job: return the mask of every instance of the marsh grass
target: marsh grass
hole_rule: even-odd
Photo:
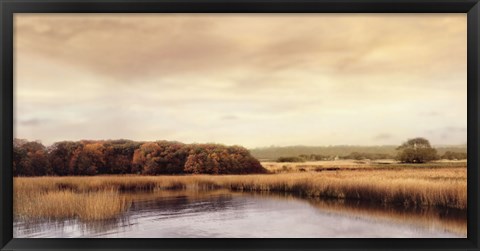
[[[138,176],[134,175],[116,176],[70,177],[22,177],[14,178],[14,212],[17,217],[26,218],[64,218],[77,217],[84,220],[95,220],[112,218],[128,209],[129,201],[120,195],[124,192],[130,192],[172,190],[185,190],[206,191],[220,189],[227,189],[233,191],[246,191],[291,194],[303,197],[314,198],[330,198],[371,202],[381,205],[390,205],[410,207],[426,207],[453,208],[463,210],[467,209],[467,196],[466,167],[448,167],[433,169],[412,168],[348,170],[350,169],[319,172],[304,172],[252,175],[198,175],[176,176]]]
[[[353,171],[357,170],[362,171],[370,170],[374,171],[385,170],[406,170],[406,169],[414,171],[421,169],[425,169],[434,170],[448,168],[467,168],[467,161],[438,161],[429,163],[415,164],[409,164],[401,163],[391,160],[364,161],[344,160],[339,160],[337,161],[311,161],[300,163],[290,162],[286,163],[270,162],[262,162],[262,165],[272,173],[292,173],[299,172],[302,170],[313,172],[334,171],[345,171],[349,170]]]
[[[16,217],[26,219],[33,218],[62,219],[77,218],[86,221],[111,219],[128,209],[130,202],[121,197],[118,191],[112,190],[94,191],[83,193],[77,193],[70,190],[61,190],[39,191],[40,192],[22,190],[15,194],[14,203],[14,213]]]

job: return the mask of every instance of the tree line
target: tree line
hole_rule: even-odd
[[[338,159],[345,160],[370,160],[391,159],[395,159],[395,156],[389,154],[379,153],[352,152],[351,154],[341,156],[333,155],[309,154],[311,155],[303,154],[296,156],[286,156],[277,158],[276,162],[295,162],[316,161],[329,161]]]
[[[302,157],[308,161],[313,160],[331,160],[338,156],[338,158],[348,158],[353,159],[358,158],[373,159],[381,156],[379,155],[385,155],[389,158],[395,158],[398,153],[398,145],[370,146],[360,146],[337,145],[333,146],[289,146],[279,147],[275,146],[269,147],[250,149],[251,155],[260,160],[270,161],[277,160],[281,157]],[[467,150],[467,145],[453,145],[451,146],[435,146],[438,155],[442,158],[447,151],[466,154]],[[309,156],[313,154],[313,158]]]
[[[277,158],[276,162],[303,162],[308,161],[331,160],[340,159],[365,160],[394,159],[404,163],[424,163],[440,159],[457,160],[463,160],[467,159],[467,152],[461,152],[447,151],[441,155],[438,153],[437,149],[433,148],[428,140],[424,138],[419,137],[408,140],[398,147],[396,149],[396,154],[361,152],[353,152],[347,155],[342,156],[313,154],[303,154],[296,156],[284,156]]]
[[[57,142],[47,148],[39,142],[20,139],[15,139],[13,146],[13,170],[14,176],[34,176],[55,175],[59,176],[76,175],[123,174],[141,174],[148,175],[171,174],[238,174],[263,173],[267,172],[256,158],[252,157],[247,149],[240,146],[226,146],[218,144],[187,144],[169,141],[139,142],[127,140],[116,140],[96,141],[90,140]]]

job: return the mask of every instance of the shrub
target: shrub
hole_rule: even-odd
[[[277,159],[277,162],[305,162],[305,159],[300,157],[293,156],[291,157],[281,157]]]
[[[409,140],[396,149],[401,151],[397,154],[397,159],[405,163],[424,163],[429,162],[433,160],[436,160],[440,157],[438,157],[436,149],[432,148],[428,140],[421,138],[415,138]]]
[[[459,152],[446,151],[441,157],[442,159],[455,160],[462,160],[467,159],[467,153]]]

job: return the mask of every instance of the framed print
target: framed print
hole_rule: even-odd
[[[220,0],[176,1],[125,1],[1,0],[1,154],[1,250],[267,250],[355,250],[360,249],[479,250],[478,102],[479,98],[479,1],[378,1],[366,0],[326,1],[224,1]]]

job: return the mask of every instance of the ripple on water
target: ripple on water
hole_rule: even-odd
[[[14,238],[69,238],[73,237],[94,238],[168,238],[226,237],[252,238],[256,237],[283,238],[397,238],[465,238],[466,217],[455,215],[449,218],[444,212],[433,211],[405,212],[392,209],[377,209],[361,204],[354,204],[320,201],[310,201],[286,196],[223,192],[188,193],[163,191],[155,194],[143,195],[141,199],[133,201],[129,210],[116,219],[106,221],[84,222],[74,219],[59,221],[40,221],[34,222],[14,221]]]

